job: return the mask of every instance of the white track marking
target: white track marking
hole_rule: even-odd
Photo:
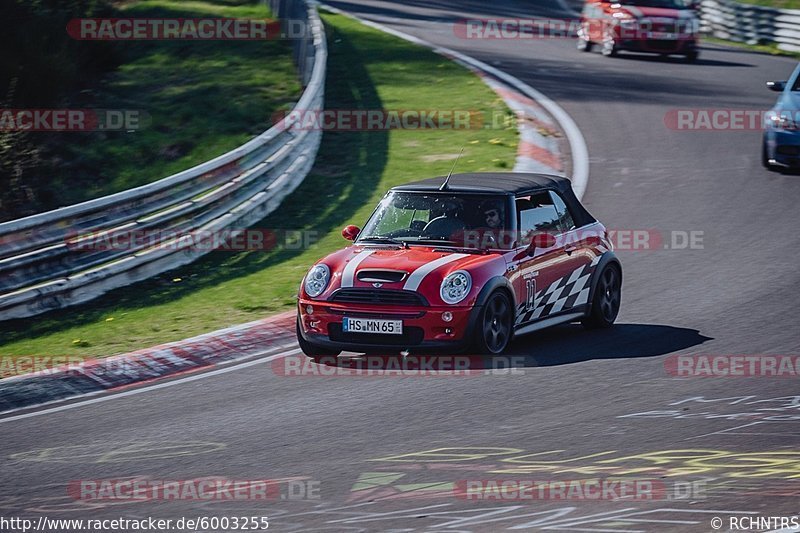
[[[42,410],[4,418],[0,419],[0,424],[62,411],[121,398],[153,391],[160,389],[195,381],[234,371],[295,354],[300,352],[299,347],[284,353],[279,353],[268,357],[226,367],[183,378],[134,389],[118,393],[111,393],[105,396]],[[293,343],[268,350],[272,351],[293,347],[297,345]],[[67,401],[81,397],[81,396],[63,399]]]

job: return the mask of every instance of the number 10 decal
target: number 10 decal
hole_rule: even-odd
[[[536,289],[536,283],[534,278],[530,278],[525,280],[526,286],[526,294],[525,307],[526,311],[530,311],[534,309],[534,304]]]

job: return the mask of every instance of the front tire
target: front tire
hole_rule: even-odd
[[[588,39],[586,31],[583,27],[578,31],[577,42],[577,50],[584,52],[591,52],[593,47],[593,43]]]
[[[612,31],[606,31],[603,39],[602,46],[602,54],[607,57],[616,57],[618,54],[618,49],[617,44]]]
[[[608,328],[612,326],[618,315],[620,307],[621,297],[621,273],[618,267],[610,265],[604,268],[600,275],[593,297],[589,314],[582,320],[582,324],[588,329]]]
[[[300,319],[299,315],[296,322],[296,332],[298,345],[303,353],[314,360],[317,361],[324,357],[338,356],[341,352],[341,351],[323,348],[313,344],[304,339],[301,333]]]
[[[501,291],[496,291],[489,296],[481,311],[476,334],[476,348],[481,354],[500,355],[506,349],[511,339],[513,330],[513,313],[511,304],[507,295]]]

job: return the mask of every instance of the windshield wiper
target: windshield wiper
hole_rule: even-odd
[[[401,246],[408,249],[408,243],[400,240],[389,237],[377,236],[366,236],[358,239],[359,243],[360,242],[387,243],[394,244]]]

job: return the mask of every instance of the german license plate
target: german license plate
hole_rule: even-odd
[[[343,320],[343,331],[350,333],[361,333],[390,334],[401,335],[403,327],[402,320],[375,319],[363,318],[357,318],[345,317]]]
[[[651,36],[652,39],[665,40],[674,40],[677,38],[676,34],[672,33],[660,32],[651,32],[650,36]]]

